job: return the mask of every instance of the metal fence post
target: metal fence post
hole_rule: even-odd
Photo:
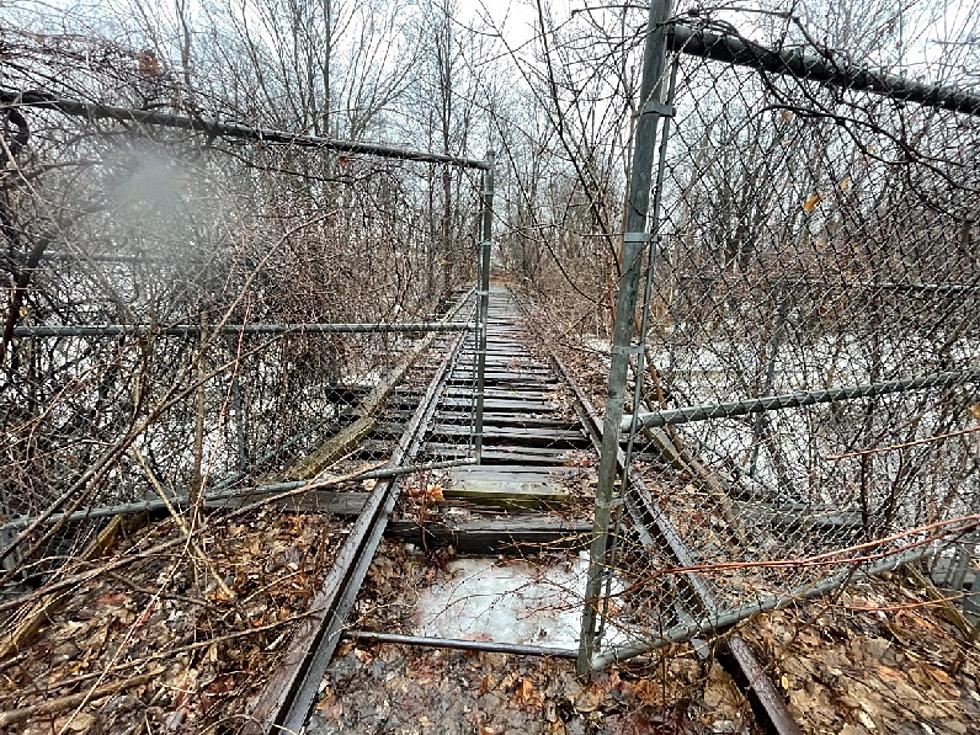
[[[494,167],[495,153],[490,149],[486,155],[487,166],[483,178],[483,188],[481,213],[482,217],[482,227],[478,276],[477,340],[477,374],[474,447],[476,459],[479,464],[482,460],[483,442],[483,426],[486,354],[489,300],[489,288],[491,261],[491,248],[494,184]]]
[[[616,477],[620,432],[633,333],[633,322],[643,255],[650,236],[647,225],[654,152],[656,147],[658,122],[662,112],[663,78],[666,65],[667,33],[665,23],[671,11],[671,0],[651,0],[646,32],[640,93],[639,115],[635,129],[630,184],[626,212],[621,276],[619,280],[602,439],[589,567],[587,577],[577,667],[579,676],[588,675],[592,668],[598,601],[601,591]]]
[[[639,334],[640,344],[637,351],[634,369],[634,386],[632,408],[633,416],[638,413],[644,399],[643,385],[645,370],[645,338],[649,326],[651,301],[656,262],[659,255],[659,235],[651,235],[648,245],[646,275],[643,291]],[[596,642],[601,641],[608,612],[608,606],[613,578],[612,570],[615,565],[623,519],[623,507],[618,507],[611,511],[612,536],[607,548],[604,597],[595,635]],[[649,210],[653,230],[657,230],[666,165],[672,110],[666,110],[660,136],[658,159]],[[621,475],[620,499],[628,484],[629,471],[634,449],[636,433],[636,423],[631,421]],[[666,101],[667,105],[672,108],[680,59],[676,55],[672,62]],[[615,505],[621,505],[618,500]]]

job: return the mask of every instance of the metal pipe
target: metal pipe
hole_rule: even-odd
[[[593,664],[595,668],[600,668],[651,652],[670,644],[682,642],[711,633],[719,633],[756,614],[780,609],[795,603],[833,591],[856,576],[874,576],[921,559],[931,554],[934,548],[930,545],[894,556],[858,570],[850,569],[825,578],[819,582],[800,586],[783,595],[766,597],[756,602],[719,613],[711,613],[699,621],[673,626],[658,637],[619,647],[596,655]]]
[[[591,672],[599,598],[601,593],[618,464],[619,439],[633,330],[633,319],[637,298],[642,257],[648,241],[648,213],[654,152],[656,148],[659,114],[640,114],[636,122],[629,186],[625,216],[622,260],[623,270],[618,285],[607,393],[595,505],[595,513],[582,619],[577,673],[584,677]],[[640,110],[654,109],[662,100],[667,47],[665,22],[670,16],[671,0],[651,0],[646,31],[640,94]]]
[[[473,324],[453,322],[418,322],[414,323],[280,323],[225,324],[205,329],[205,333],[260,335],[291,334],[314,334],[337,333],[342,334],[365,333],[446,332],[470,331],[474,329]],[[166,326],[156,326],[148,324],[107,324],[103,325],[54,325],[18,326],[14,328],[14,336],[22,338],[97,337],[115,337],[127,335],[139,335],[196,337],[202,335],[201,325],[181,324]]]
[[[603,634],[607,615],[614,569],[616,564],[623,514],[620,506],[614,514],[611,542],[607,554],[603,602],[595,638],[599,641]],[[650,218],[655,229],[659,229],[659,224],[671,120],[669,116],[665,116],[661,133]],[[660,242],[658,237],[651,237],[648,247],[646,276],[644,285],[640,326],[639,330],[640,340],[645,341],[649,324],[653,283]],[[639,414],[643,396],[646,350],[642,349],[637,352],[634,374],[634,386],[632,412],[634,416]],[[626,431],[628,439],[625,454],[624,468],[621,474],[621,494],[628,482],[626,467],[631,466],[636,436],[636,427],[632,423]],[[672,62],[666,100],[668,107],[673,104],[679,62],[676,55]]]
[[[662,411],[639,414],[636,418],[643,427],[649,428],[719,418],[729,418],[773,410],[779,410],[888,394],[938,388],[954,387],[980,382],[980,368],[968,370],[937,373],[913,378],[810,391],[804,391],[724,403],[697,405]],[[627,416],[622,419],[621,426],[626,430],[634,417]]]
[[[235,370],[231,378],[231,399],[234,425],[235,429],[238,469],[240,476],[245,476],[249,473],[248,428],[246,421],[246,415],[240,380],[240,370]]]
[[[107,506],[101,506],[66,514],[60,513],[53,514],[44,519],[44,524],[49,525],[65,521],[72,522],[120,515],[162,511],[171,506],[183,506],[190,502],[188,494],[173,495],[167,500],[150,500]],[[206,494],[202,502],[206,503],[229,500],[259,495],[266,495],[295,490],[308,485],[312,491],[318,488],[317,479],[261,484]],[[372,479],[388,479],[403,475],[476,464],[474,457],[429,463],[376,469],[349,477],[350,482]],[[0,527],[0,531],[19,530],[28,527],[37,521],[37,517],[23,517],[12,520]]]
[[[796,287],[802,285],[849,289],[885,290],[933,292],[946,293],[971,293],[980,292],[980,277],[971,282],[956,282],[940,283],[889,281],[851,281],[841,278],[827,278],[801,277],[789,275],[772,278],[766,275],[766,279],[754,282],[741,281],[739,285],[744,285],[750,288],[763,288],[767,290],[779,286]],[[678,281],[698,281],[718,284],[729,289],[733,284],[729,282],[729,274],[700,274],[686,274],[677,276]]]
[[[486,353],[487,345],[490,273],[492,252],[492,231],[494,184],[494,167],[495,153],[491,150],[486,153],[487,168],[484,174],[484,185],[482,207],[482,233],[480,249],[478,300],[477,351],[476,399],[474,429],[474,451],[478,463],[482,462],[485,392]]]
[[[484,641],[382,633],[368,631],[352,630],[343,633],[342,637],[352,641],[406,645],[413,646],[511,654],[518,655],[573,659],[577,657],[577,650],[541,646],[490,641]]]
[[[818,55],[800,50],[774,49],[758,45],[740,37],[683,24],[677,24],[672,27],[668,41],[672,50],[683,53],[726,63],[749,67],[761,71],[786,75],[836,88],[868,92],[892,98],[971,115],[980,115],[980,96],[939,84],[929,84],[856,65],[842,58],[834,58],[828,54]]]
[[[379,144],[349,141],[231,123],[211,119],[113,106],[60,97],[49,93],[0,89],[0,104],[7,106],[26,106],[55,110],[64,114],[92,119],[108,119],[200,132],[208,135],[314,148],[429,163],[443,163],[461,167],[485,170],[488,164],[483,160],[420,151]]]

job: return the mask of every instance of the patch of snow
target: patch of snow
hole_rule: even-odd
[[[417,607],[419,618],[417,635],[491,641],[576,649],[578,644],[588,559],[583,553],[566,564],[554,565],[534,564],[522,561],[473,558],[457,559],[449,564],[449,579],[438,582],[422,591]],[[614,644],[623,642],[615,631],[608,629],[603,643]],[[622,590],[622,584],[614,580],[613,594]]]

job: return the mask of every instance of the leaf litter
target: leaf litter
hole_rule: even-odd
[[[0,723],[17,733],[88,732],[199,732],[214,727],[230,733],[241,727],[249,698],[257,692],[273,672],[296,623],[302,618],[344,535],[341,525],[326,517],[285,514],[269,508],[231,519],[211,515],[195,537],[205,556],[200,559],[182,545],[149,555],[147,550],[182,533],[171,518],[143,528],[131,538],[118,541],[107,561],[129,555],[135,559],[117,571],[104,572],[65,595],[61,606],[53,609],[28,645],[1,662]]]
[[[345,640],[339,648],[321,687],[321,698],[307,727],[307,735],[331,735],[335,733],[478,733],[484,735],[511,733],[606,733],[617,735],[715,732],[715,723],[723,723],[720,732],[755,733],[751,711],[729,677],[716,663],[698,661],[690,646],[675,646],[652,660],[599,673],[586,685],[575,676],[573,660],[523,657],[494,653],[433,649]],[[385,543],[373,562],[350,623],[352,628],[412,634],[418,622],[417,598],[423,588],[446,579],[453,549],[442,549],[436,554],[423,555],[403,544]]]
[[[749,734],[761,731],[744,696],[713,655],[699,659],[691,645],[674,645],[647,659],[629,662],[599,673],[587,684],[575,677],[573,661],[348,641],[342,643],[323,683],[320,700],[306,730],[311,735],[342,733],[659,733]],[[930,605],[928,595],[897,573],[888,578],[853,583],[837,598],[818,599],[756,617],[738,627],[738,633],[752,645],[805,733],[864,735],[891,733],[923,735],[968,735],[980,715],[978,651]],[[386,543],[374,562],[350,626],[355,628],[412,634],[417,618],[416,602],[421,588],[445,578],[452,549],[426,556],[400,544]]]
[[[791,711],[807,732],[858,735],[889,733],[916,735],[965,735],[976,732],[980,711],[980,649],[942,617],[942,608],[930,604],[931,597],[916,583],[900,571],[884,578],[852,584],[837,597],[815,600],[801,607],[766,614],[739,630],[774,665],[773,677],[787,698]]]

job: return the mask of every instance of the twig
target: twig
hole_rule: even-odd
[[[209,647],[213,645],[260,633],[266,632],[300,620],[316,612],[309,610],[302,613],[295,615],[267,624],[175,647],[155,654],[130,661],[123,662],[98,671],[88,673],[51,683],[50,688],[62,688],[79,684],[96,677],[136,667],[144,666],[154,661],[161,660],[181,654]]]
[[[163,501],[168,511],[180,530],[184,534],[193,556],[210,571],[222,593],[230,600],[234,600],[236,596],[223,580],[220,574],[214,568],[207,556],[193,539],[192,532],[182,517],[176,512],[160,482],[153,472],[143,455],[134,444],[129,449],[146,475],[154,489]]]
[[[118,558],[98,568],[79,573],[62,579],[27,595],[0,604],[0,612],[19,607],[29,601],[89,580],[103,573],[121,568],[140,559],[153,556],[186,542],[186,538],[182,536],[159,543],[146,550],[132,555]],[[298,488],[262,498],[252,503],[242,506],[222,517],[224,521],[240,517],[260,508],[312,490],[339,485],[356,480],[362,475],[386,464],[382,461],[344,476],[314,480]],[[200,532],[204,527],[195,529],[194,533]]]
[[[978,432],[980,432],[980,425],[966,429],[934,436],[904,443],[865,449],[834,455],[828,455],[823,457],[824,461],[838,460],[847,458],[864,456],[898,450],[931,443],[946,439]]]
[[[160,675],[160,669],[150,673],[138,675],[127,679],[102,686],[91,692],[83,692],[46,700],[30,706],[15,709],[0,713],[0,726],[6,726],[21,722],[30,718],[46,715],[51,715],[76,706],[88,699],[96,700],[147,682]]]

